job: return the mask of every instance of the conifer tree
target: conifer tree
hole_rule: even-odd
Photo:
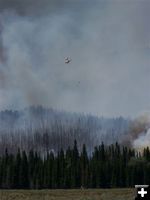
[[[20,187],[23,189],[28,189],[29,187],[29,170],[27,157],[25,151],[23,151],[22,156],[21,162],[20,165]]]
[[[16,189],[20,189],[21,187],[21,182],[20,184],[21,180],[20,176],[21,170],[21,157],[20,150],[19,148],[15,159],[14,170],[14,182],[13,180],[14,184],[14,188]]]
[[[83,187],[88,187],[88,182],[89,184],[88,180],[89,182],[88,172],[89,174],[89,168],[88,157],[85,144],[84,143],[83,148],[81,153],[81,157],[80,160],[81,158],[80,164],[81,162],[81,183]]]

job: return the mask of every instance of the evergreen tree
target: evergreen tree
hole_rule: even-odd
[[[80,182],[80,171],[79,158],[79,154],[77,146],[77,142],[75,139],[74,144],[74,145],[72,153],[72,168],[71,177],[72,185],[70,185],[74,188],[76,188],[80,187],[81,183]]]
[[[84,143],[83,148],[81,154],[81,159],[80,157],[81,162],[80,160],[81,166],[81,183],[83,187],[88,187],[89,183],[89,179],[88,174],[89,176],[89,162],[87,153],[85,144]]]
[[[20,165],[20,187],[23,189],[28,189],[29,187],[29,170],[27,157],[25,151],[23,151],[22,156],[21,162]]]
[[[14,180],[13,182],[14,184],[14,188],[16,189],[20,189],[21,187],[21,180],[20,176],[21,170],[21,157],[20,150],[19,148],[15,159],[14,170],[14,178],[13,176]]]

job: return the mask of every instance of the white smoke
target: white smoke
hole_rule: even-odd
[[[145,112],[139,116],[139,117],[134,120],[134,123],[132,123],[132,128],[130,130],[132,129],[133,131],[131,136],[133,143],[132,143],[134,148],[140,150],[147,147],[150,147],[150,112],[146,111],[148,112]]]
[[[134,148],[138,149],[142,149],[146,147],[150,147],[150,129],[147,129],[149,130],[145,133],[141,133],[137,139],[135,140],[134,140],[133,144]]]

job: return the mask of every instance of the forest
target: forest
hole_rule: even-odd
[[[44,155],[42,155],[35,151],[31,150],[27,153],[23,151],[18,150],[17,154],[13,154],[6,149],[4,154],[0,158],[0,188],[3,189],[54,189],[85,188],[111,188],[132,187],[136,184],[150,184],[150,150],[147,146],[143,151],[139,153],[132,149],[127,147],[122,147],[117,143],[113,145],[106,146],[102,143],[94,148],[92,153],[90,155],[87,151],[86,145],[83,146],[80,152],[76,141],[76,139],[72,148],[68,147],[66,151],[62,149],[56,153],[52,151]]]
[[[126,119],[122,117],[114,118],[109,118],[93,116],[89,114],[79,113],[74,113],[44,108],[41,106],[34,106],[18,111],[6,110],[0,112],[0,189],[67,189],[80,188],[117,188],[132,187],[136,184],[150,184],[150,150],[147,146],[142,150],[134,149],[132,145],[132,139],[137,138],[140,133],[144,133],[147,124],[135,123],[130,119]]]

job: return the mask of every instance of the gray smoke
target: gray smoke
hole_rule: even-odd
[[[65,0],[0,0],[0,105],[0,109],[9,108],[13,108],[18,109],[26,106],[35,105],[42,105],[72,111],[89,112],[102,115],[135,115],[140,111],[149,109],[150,95],[147,88],[150,83],[149,75],[150,31],[149,24],[150,10],[150,2],[146,0],[140,1],[128,1],[107,0],[93,1],[89,0],[85,1]],[[72,62],[67,65],[64,62],[65,55],[71,57]]]

